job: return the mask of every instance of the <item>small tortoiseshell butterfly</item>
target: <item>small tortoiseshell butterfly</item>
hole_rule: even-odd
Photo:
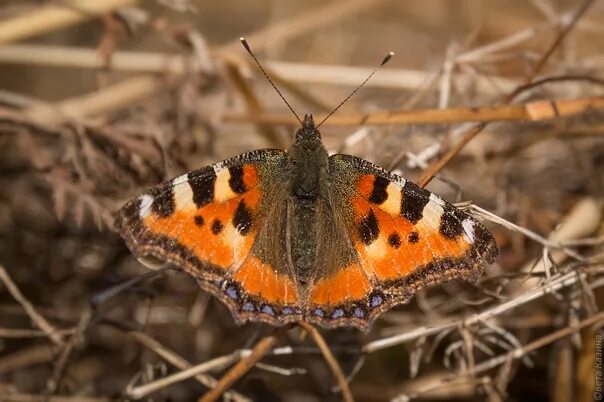
[[[419,289],[455,278],[474,279],[482,272],[483,263],[493,263],[498,252],[494,239],[484,226],[467,214],[425,189],[361,158],[343,154],[328,155],[311,115],[306,115],[290,150],[268,149],[256,150],[183,175],[155,187],[127,203],[118,213],[118,226],[130,249],[138,256],[150,255],[175,264],[196,278],[201,286],[228,306],[237,322],[248,320],[280,325],[303,320],[329,328],[351,326],[366,330],[379,314],[408,301]]]

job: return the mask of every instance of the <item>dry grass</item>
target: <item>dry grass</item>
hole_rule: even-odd
[[[604,300],[604,80],[603,3],[595,1],[545,0],[491,2],[430,0],[411,3],[364,0],[318,2],[157,0],[153,1],[29,1],[0,3],[0,224],[0,400],[7,401],[213,400],[221,396],[233,401],[265,400],[445,400],[466,401],[541,400],[591,400],[597,372],[594,363]],[[114,211],[138,191],[185,171],[256,148],[288,146],[296,122],[251,62],[237,39],[244,34],[299,113],[328,114],[391,49],[397,56],[321,128],[328,150],[358,155],[401,173],[453,201],[485,221],[496,237],[502,253],[476,284],[453,282],[422,292],[413,301],[382,316],[368,335],[349,329],[319,332],[303,324],[277,333],[263,324],[234,325],[226,308],[199,290],[193,279],[175,269],[150,272],[132,256],[112,228]]]

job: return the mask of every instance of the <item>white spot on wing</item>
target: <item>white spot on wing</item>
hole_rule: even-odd
[[[173,184],[174,197],[175,205],[177,210],[197,210],[197,207],[193,201],[193,192],[191,187],[187,179],[186,181],[180,180],[184,175],[174,179]]]
[[[140,196],[139,216],[142,219],[146,218],[150,213],[151,211],[151,206],[154,200],[153,196],[146,194],[144,194]]]
[[[387,194],[387,198],[381,206],[379,207],[392,216],[399,216],[401,211],[401,196],[402,198],[401,188],[396,183],[390,182],[386,189]]]
[[[475,236],[474,231],[475,222],[471,219],[466,219],[462,221],[462,226],[464,230],[464,234],[466,238],[469,242],[473,244],[475,240]]]
[[[221,203],[226,201],[235,197],[236,195],[231,189],[230,184],[229,186],[230,173],[228,169],[223,169],[216,172],[216,178],[214,192],[214,197],[215,201]]]
[[[416,224],[416,228],[422,233],[432,233],[432,231],[437,230],[440,224],[442,217],[444,213],[444,201],[439,197],[432,193],[431,193],[429,198],[429,202],[425,205],[422,214],[422,219]]]

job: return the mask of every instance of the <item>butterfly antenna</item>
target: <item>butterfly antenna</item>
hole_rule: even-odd
[[[288,107],[295,116],[302,126],[303,123],[299,116],[296,113],[292,107],[285,98],[284,96],[273,82],[267,73],[264,69],[255,55],[252,51],[248,43],[244,37],[241,37],[240,40],[242,44],[246,50],[251,56],[260,69],[263,73],[266,78]]]
[[[391,51],[386,55],[382,61],[370,74],[351,94],[347,97],[331,112],[316,126],[317,129],[330,117],[345,103],[360,89],[364,86],[375,73],[383,66],[394,56],[394,52]]]

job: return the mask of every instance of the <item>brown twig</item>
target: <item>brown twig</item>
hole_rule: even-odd
[[[199,402],[214,402],[237,381],[243,376],[259,361],[270,351],[284,333],[291,328],[290,326],[278,328],[271,334],[260,340],[252,350],[251,354],[245,358],[241,360],[232,368],[217,382],[216,386],[207,393],[199,398]]]
[[[134,331],[129,333],[135,340],[147,348],[151,350],[160,356],[168,362],[181,370],[187,370],[194,366],[191,363],[146,334],[138,331]],[[193,377],[197,380],[197,381],[206,386],[212,388],[216,386],[217,380],[213,377],[205,373],[199,373]],[[224,393],[225,396],[236,402],[247,402],[250,400],[239,393],[231,390]]]
[[[273,48],[284,42],[301,36],[309,32],[314,31],[338,21],[378,6],[378,4],[384,0],[351,0],[344,2],[330,2],[323,6],[317,7],[288,19],[268,26],[246,36],[247,41],[253,45],[256,52],[262,49]],[[241,50],[239,41],[235,40],[220,49],[220,53],[226,55],[233,53],[237,54]]]
[[[241,94],[246,104],[248,112],[254,114],[261,114],[263,111],[263,106],[251,87],[242,75],[240,69],[236,66],[232,64],[228,64],[227,67],[228,71],[233,82]],[[272,127],[260,126],[260,130],[273,146],[282,147],[287,144],[283,144],[283,139]]]
[[[80,0],[71,7],[57,3],[50,6],[35,8],[32,11],[24,13],[0,22],[0,44],[12,42],[24,39],[47,32],[73,25],[84,21],[101,14],[109,12],[117,8],[135,4],[137,0]]]
[[[493,358],[478,364],[475,368],[475,374],[479,374],[485,372],[505,363],[517,360],[547,345],[571,335],[581,330],[604,320],[604,312],[600,312],[579,322],[575,325],[566,327],[558,330],[507,353]],[[452,381],[461,380],[466,381],[474,377],[467,372],[467,377],[457,374],[444,376],[440,381],[434,382],[424,388],[409,394],[405,394],[405,400],[410,400],[419,398],[431,391]]]
[[[89,324],[92,317],[92,310],[86,309],[81,315],[79,322],[74,333],[70,338],[63,346],[53,370],[52,376],[48,379],[46,391],[47,395],[53,395],[59,388],[70,359],[72,353],[77,344],[81,341],[81,338],[88,327]]]
[[[19,393],[13,393],[15,394],[2,395],[2,402],[38,402],[42,401],[51,402],[110,402],[115,401],[115,398],[103,397],[94,397],[78,395],[70,396],[63,395],[59,396],[51,396],[46,399],[44,395],[27,394]]]
[[[71,121],[83,120],[126,107],[139,99],[147,97],[165,87],[164,81],[150,76],[138,76],[91,93],[65,100],[52,105],[38,106],[27,109],[25,113],[33,122],[58,125]]]
[[[0,338],[33,338],[46,337],[47,335],[46,333],[40,330],[28,329],[2,328],[0,326]],[[67,329],[65,330],[57,330],[63,336],[72,335],[75,329]]]
[[[165,83],[150,75],[140,75],[107,87],[102,90],[63,101],[51,108],[37,108],[28,112],[32,117],[49,121],[58,124],[74,119],[83,119],[118,109],[150,96],[165,88]],[[308,32],[376,6],[377,1],[369,0],[352,0],[345,2],[333,2],[293,17],[289,19],[269,26],[247,35],[248,42],[253,43],[256,51],[277,45],[300,36]],[[237,62],[241,50],[240,40],[234,40],[215,49],[213,53],[229,62]]]
[[[211,370],[220,370],[232,364],[232,363],[240,358],[240,352],[233,352],[231,354],[215,358],[205,362],[165,377],[163,377],[155,381],[134,387],[129,387],[126,391],[128,397],[134,399],[140,399],[150,394],[173,384],[187,379]]]
[[[25,311],[35,324],[39,328],[46,333],[46,334],[57,346],[62,346],[64,342],[61,333],[54,326],[38,313],[31,303],[27,300],[5,270],[3,266],[0,265],[0,279],[4,284],[9,292],[17,302],[19,302]]]
[[[52,347],[47,344],[41,344],[29,347],[4,355],[0,359],[0,375],[12,371],[35,365],[52,361],[55,354]]]
[[[377,125],[457,123],[475,121],[487,122],[500,121],[537,121],[570,116],[596,109],[604,109],[604,97],[587,97],[574,99],[537,101],[519,105],[508,105],[438,109],[421,109],[397,111],[378,112],[367,114],[339,114],[329,118],[324,124],[335,126]],[[270,125],[279,124],[296,124],[296,118],[287,114],[248,114],[242,115],[228,114],[223,117],[224,122],[241,122]],[[320,121],[323,117],[320,115],[315,118]]]
[[[440,171],[453,159],[458,155],[460,151],[486,127],[488,123],[481,122],[470,129],[462,138],[458,144],[452,148],[439,159],[425,169],[420,177],[418,183],[421,187],[425,187],[434,177]],[[593,4],[593,0],[585,0],[577,10],[568,24],[560,32],[554,41],[536,64],[527,78],[525,85],[532,83],[534,79],[541,71],[553,53],[587,10]],[[515,89],[503,99],[503,104],[510,104],[518,93]]]
[[[328,65],[297,62],[289,62],[270,60],[263,60],[264,66],[275,82],[288,91],[300,91],[300,84],[290,89],[290,83],[351,86],[355,87],[372,72],[372,67],[341,65]],[[28,44],[17,44],[0,47],[0,63],[21,64],[97,70],[104,66],[95,49],[82,47]],[[128,50],[121,49],[112,54],[111,71],[180,75],[191,72],[196,73],[202,71],[201,66],[194,63],[192,56],[165,53]],[[430,87],[440,74],[420,70],[389,68],[385,68],[365,84],[366,89],[370,87],[392,89],[401,89],[417,91],[420,87]],[[456,85],[463,89],[470,87],[482,94],[493,94],[493,87],[510,91],[517,87],[519,80],[505,77],[490,75],[473,76],[467,73],[454,71],[453,76]],[[304,93],[296,92],[296,96],[322,110],[332,111],[324,102],[317,103],[317,98],[307,99]],[[405,105],[406,110],[411,105]],[[426,93],[420,89],[419,93]]]
[[[545,284],[517,295],[512,299],[472,315],[468,317],[457,320],[448,320],[437,325],[428,325],[414,328],[413,330],[396,334],[395,335],[372,341],[363,346],[363,353],[371,353],[419,338],[432,335],[461,326],[469,326],[492,319],[507,311],[511,310],[551,293],[575,285],[579,280],[579,276],[574,272],[570,272],[553,278]]]
[[[345,376],[339,364],[331,352],[327,344],[317,329],[311,325],[303,321],[302,321],[297,324],[311,335],[314,341],[321,351],[325,359],[337,380],[342,392],[343,399],[348,402],[352,402],[354,399]]]
[[[567,35],[575,26],[591,5],[593,4],[594,0],[585,0],[579,7],[574,14],[572,18],[566,26],[561,30],[552,44],[533,67],[528,79],[527,84],[532,82],[537,75],[541,72],[544,66],[550,58],[553,53],[560,45]]]

